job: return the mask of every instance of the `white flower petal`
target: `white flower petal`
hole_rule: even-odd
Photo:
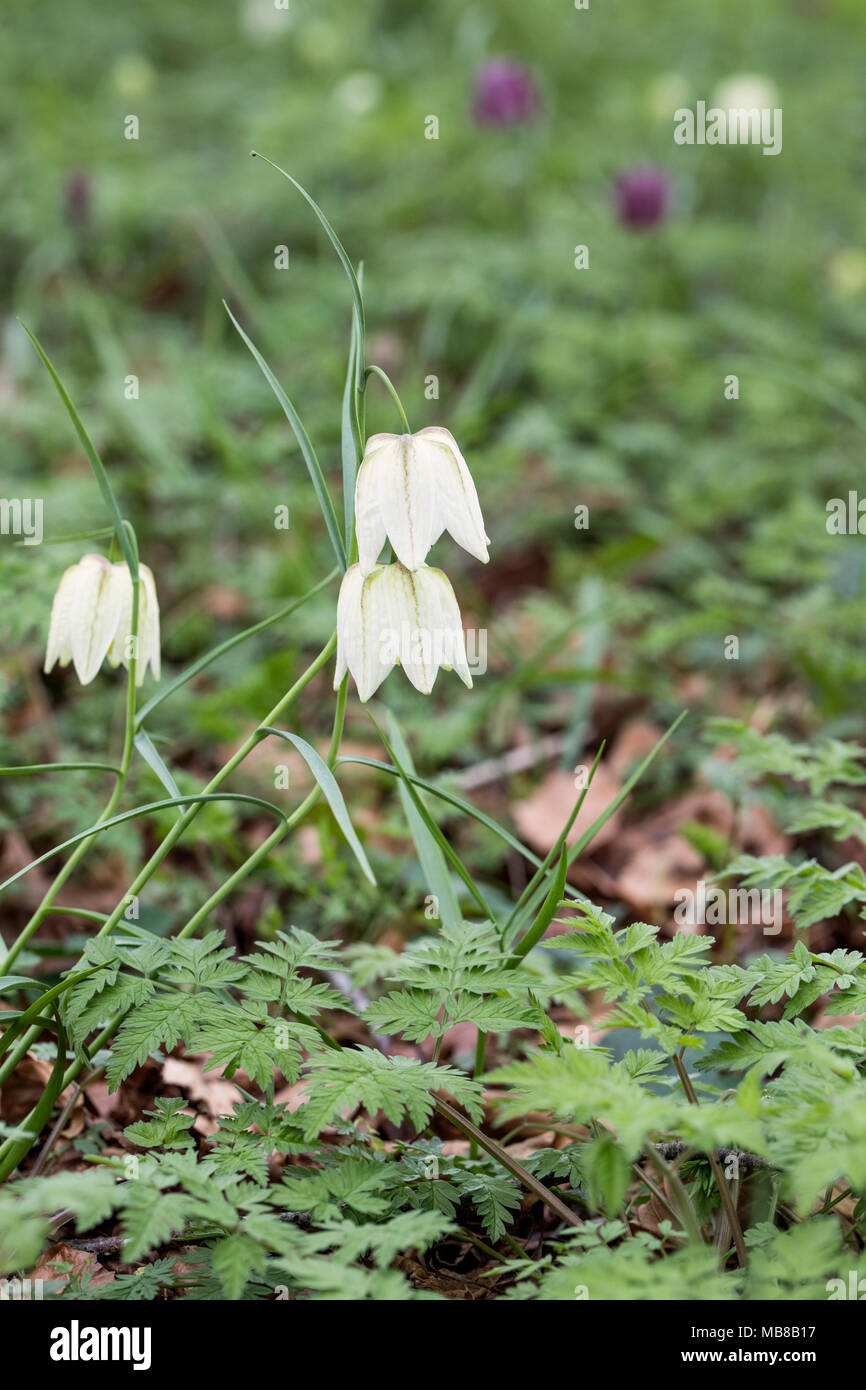
[[[488,543],[476,488],[470,472],[455,440],[448,430],[440,427],[428,427],[415,435],[418,452],[433,450],[426,464],[435,480],[436,492],[435,506],[437,518],[457,543],[475,557],[485,563],[489,562]]]
[[[77,575],[78,565],[67,568],[62,577],[53,601],[49,629],[44,668],[45,673],[49,673],[58,660],[62,666],[68,665],[72,657],[71,640],[72,613],[77,589]]]
[[[360,626],[360,590],[363,579],[359,565],[352,565],[346,572],[341,583],[337,607],[337,647],[334,689],[338,690],[349,668],[349,649],[356,640],[356,634]],[[352,675],[359,664],[354,658],[355,650],[353,645]]]
[[[112,582],[112,565],[102,555],[86,555],[77,566],[75,599],[71,613],[70,636],[72,659],[76,673],[82,684],[87,684],[96,676],[109,649],[117,627],[119,596]]]
[[[132,616],[133,586],[126,562],[116,562],[112,567],[112,573],[110,577],[110,601],[115,618],[110,644],[106,655],[110,665],[115,668],[122,663],[128,668],[129,663],[128,650],[128,639],[132,630]]]
[[[422,597],[421,606],[425,622],[432,635],[434,655],[438,667],[448,670],[453,668],[468,687],[473,688],[466,655],[464,635],[459,607],[451,583],[441,570],[424,566],[418,573],[417,578]]]
[[[141,685],[149,663],[155,680],[159,680],[161,672],[160,623],[159,605],[153,573],[147,565],[140,565],[140,606],[142,610],[139,621],[140,643],[140,662],[137,668],[137,683]]]
[[[362,703],[369,699],[393,667],[395,661],[382,658],[382,633],[391,626],[388,586],[381,583],[381,578],[390,567],[378,566],[365,578],[358,564],[350,567],[343,579],[339,596],[337,620],[338,642],[335,690],[339,687],[347,668],[355,681]]]
[[[387,478],[382,479],[383,465],[387,468],[387,451],[381,447],[372,452],[366,452],[357,476],[355,492],[355,516],[360,566],[363,575],[368,575],[374,568],[386,539],[386,529],[380,503],[380,489],[387,484]]]
[[[387,536],[399,561],[408,569],[414,569],[423,563],[436,533],[435,489],[433,475],[423,459],[419,458],[413,435],[394,436],[391,446],[383,446],[377,455],[377,500]]]
[[[399,641],[399,660],[410,682],[422,693],[429,694],[433,688],[438,670],[436,655],[435,640],[437,614],[430,608],[430,595],[424,577],[428,572],[425,565],[411,571],[399,563],[388,567],[388,582],[393,598],[394,629]]]

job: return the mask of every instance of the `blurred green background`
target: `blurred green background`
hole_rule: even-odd
[[[860,537],[827,535],[826,500],[864,486],[862,377],[866,322],[866,95],[861,76],[866,14],[858,0],[660,0],[574,8],[570,0],[392,0],[360,6],[328,0],[244,0],[208,4],[4,3],[0,91],[0,385],[4,496],[44,496],[47,537],[103,524],[98,493],[58,400],[15,316],[37,331],[87,422],[159,584],[168,672],[310,587],[333,563],[303,463],[279,407],[222,309],[226,297],[296,403],[337,491],[341,398],[350,309],[345,277],[308,207],[250,148],[287,167],[324,207],[354,262],[363,261],[372,360],[392,374],[414,429],[433,422],[453,429],[475,476],[493,546],[485,569],[443,538],[430,558],[450,573],[468,626],[487,628],[489,667],[471,694],[445,673],[427,702],[396,672],[379,693],[402,720],[424,772],[466,768],[539,734],[563,733],[569,761],[638,711],[663,724],[689,703],[695,732],[705,711],[749,714],[767,700],[796,731],[858,735],[866,683],[864,552]],[[105,752],[106,730],[120,728],[120,679],[107,674],[82,691],[69,673],[39,674],[52,591],[82,545],[23,548],[1,538],[3,764]],[[333,629],[334,587],[159,708],[151,732],[179,774],[199,781],[279,695]],[[776,88],[784,115],[784,151],[674,145],[673,115],[739,74],[756,74]],[[5,779],[4,815],[37,850],[86,823],[104,792],[79,778],[49,788]],[[479,69],[500,55],[526,66],[537,106],[526,121],[482,124],[472,114]],[[650,229],[622,225],[613,192],[620,175],[649,164],[664,172],[672,192],[669,214]],[[324,734],[331,718],[325,688],[315,687],[295,727]],[[390,401],[372,383],[368,431],[398,429]],[[211,827],[229,866],[238,853],[229,812],[207,812]],[[698,739],[681,736],[658,780],[686,774]],[[353,697],[347,735],[371,743],[370,724]],[[290,887],[305,877],[292,852],[270,871]],[[113,851],[133,860],[143,831],[124,826]],[[201,891],[189,876],[172,884],[172,905]],[[291,506],[290,533],[273,529],[274,506]],[[140,377],[140,400],[124,399],[127,375]],[[739,661],[724,660],[728,634],[740,637]],[[589,530],[575,530],[574,508],[590,507]],[[589,247],[589,269],[575,269],[574,246]],[[128,114],[140,121],[138,141],[123,138]],[[728,375],[739,376],[739,400],[723,396]],[[439,140],[424,139],[427,116],[439,118]],[[429,375],[439,378],[439,400],[424,399]],[[333,881],[321,908],[339,915]],[[289,247],[288,271],[273,264],[279,245]],[[159,794],[145,771],[141,793]]]

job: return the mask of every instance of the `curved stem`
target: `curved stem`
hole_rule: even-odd
[[[400,416],[405,433],[411,433],[407,417],[396,389],[387,374],[378,365],[369,365],[364,370],[365,383],[371,374],[375,374],[382,380],[390,394]]]
[[[200,811],[202,802],[191,806],[177,821],[140,871],[115,909],[107,918],[98,935],[110,934],[120,919],[130,897],[137,895]],[[265,726],[273,723],[327,662],[337,645],[335,632],[317,657],[262,722]],[[246,758],[262,737],[260,724],[205,787],[203,794],[207,795],[218,789],[239,764]]]
[[[56,771],[98,771],[111,773],[115,776],[119,776],[120,770],[116,765],[98,762],[60,762],[56,763],[33,764],[20,766],[8,766],[0,767],[0,776],[24,776]]]
[[[136,877],[113,911],[104,921],[96,936],[109,935],[121,918],[131,899],[139,893],[206,802],[198,802],[191,805],[173,826]],[[266,726],[276,720],[328,660],[336,646],[335,632],[318,656],[265,718],[263,722]],[[201,795],[207,795],[219,788],[229,775],[246,757],[263,736],[260,724],[208,784]],[[34,1025],[22,1038],[14,1051],[8,1056],[0,1069],[0,1077],[8,1075],[41,1031]],[[337,710],[345,711],[347,680],[343,681]],[[80,857],[77,850],[68,863],[66,878]],[[75,1079],[81,1066],[77,1061],[70,1070],[69,1079]],[[107,819],[114,808],[112,803],[100,819]],[[134,717],[130,744],[134,747]],[[47,908],[52,898],[47,898],[40,908]],[[37,923],[24,929],[35,930]],[[20,937],[15,950],[23,943]],[[0,1144],[0,1156],[5,1151]],[[81,842],[85,848],[89,841]],[[336,761],[336,749],[332,754]],[[55,890],[61,886],[57,881]]]
[[[136,576],[133,580],[133,599],[131,624],[132,644],[127,673],[124,740],[119,766],[116,771],[116,782],[108,801],[97,821],[97,826],[110,819],[113,815],[122,795],[128,777],[134,746],[136,694],[136,675],[140,587],[140,579]],[[32,936],[38,929],[60,890],[88,851],[97,836],[93,835],[79,843],[59,872],[37,908],[6,954],[0,972],[5,973]],[[133,538],[132,543],[137,552]]]
[[[668,1165],[660,1155],[651,1141],[647,1141],[644,1146],[646,1157],[659,1175],[666,1181],[675,1197],[680,1221],[687,1236],[696,1244],[704,1244],[700,1225],[685,1187],[675,1168]]]
[[[216,906],[227,897],[239,883],[243,881],[295,827],[322,795],[321,788],[317,785],[297,807],[234,872],[195,912],[178,934],[178,938],[186,938],[194,932]],[[348,676],[343,681],[339,690],[332,735],[327,761],[328,766],[332,769],[337,758],[344,725],[348,683]]]
[[[191,935],[214,907],[227,896],[303,817],[322,794],[316,786],[282,825],[277,828],[267,839],[196,912],[178,933],[178,938],[185,938]],[[341,683],[338,695],[331,741],[327,761],[330,769],[336,764],[344,724],[348,690],[348,676]],[[125,1013],[119,1013],[106,1024],[89,1049],[90,1055],[95,1055],[115,1034],[125,1017]],[[64,1077],[64,1088],[77,1078],[84,1064],[76,1059]]]
[[[720,1197],[724,1214],[727,1220],[734,1243],[738,1264],[744,1268],[748,1261],[747,1252],[735,1202],[726,1178],[715,1151],[708,1150],[706,1154]],[[689,1103],[699,1106],[699,1100],[680,1054],[674,1054],[672,1060]]]

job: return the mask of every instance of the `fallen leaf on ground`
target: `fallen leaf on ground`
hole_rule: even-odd
[[[68,1284],[72,1274],[78,1277],[84,1284],[103,1285],[114,1281],[115,1275],[101,1265],[93,1252],[78,1250],[63,1242],[59,1242],[44,1252],[38,1265],[28,1273],[27,1278]],[[55,1266],[68,1263],[72,1268],[71,1272],[59,1271]]]

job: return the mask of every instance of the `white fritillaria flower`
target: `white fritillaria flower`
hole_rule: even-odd
[[[368,439],[357,480],[355,506],[360,568],[364,576],[372,571],[387,537],[398,559],[411,571],[422,565],[431,546],[446,529],[456,542],[481,561],[488,562],[488,540],[474,482],[452,434],[442,427],[428,427],[414,434],[377,434]]]
[[[337,610],[337,657],[334,689],[338,689],[348,669],[356,683],[361,701],[367,701],[396,664],[401,665],[412,684],[425,695],[432,690],[439,668],[455,670],[467,687],[472,687],[459,608],[451,584],[440,570],[422,565],[412,571],[399,562],[388,565],[376,565],[366,577],[357,563],[349,568],[342,581]]]
[[[727,111],[731,109],[759,110],[776,108],[779,103],[779,92],[772,80],[762,74],[750,73],[731,74],[718,84],[713,94],[713,105]]]
[[[106,656],[113,667],[121,663],[129,667],[132,627],[133,585],[126,562],[112,563],[102,555],[88,554],[63,574],[53,602],[44,670],[49,673],[57,661],[64,667],[72,661],[81,684],[87,684],[94,678]],[[139,635],[136,684],[142,684],[147,666],[151,665],[155,679],[160,676],[160,644],[159,609],[153,574],[147,566],[140,564]]]

